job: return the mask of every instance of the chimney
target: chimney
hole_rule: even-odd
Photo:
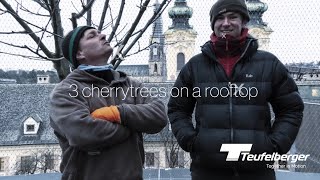
[[[50,79],[49,75],[45,74],[39,75],[38,73],[37,78],[37,84],[49,84],[50,83],[49,79]]]

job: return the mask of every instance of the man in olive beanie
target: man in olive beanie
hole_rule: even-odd
[[[143,93],[139,93],[143,87],[142,83],[128,76],[123,72],[115,71],[111,65],[107,63],[112,54],[113,50],[105,35],[95,28],[87,26],[80,26],[68,33],[64,39],[62,45],[63,56],[76,68],[63,80],[55,87],[50,96],[50,124],[59,142],[62,152],[62,158],[60,166],[60,170],[62,174],[61,180],[143,180],[143,175],[144,149],[143,144],[142,133],[152,134],[160,132],[167,125],[167,119],[164,103],[154,96],[146,89]],[[128,91],[130,88],[132,93]]]
[[[76,54],[78,50],[79,44],[80,39],[82,38],[85,31],[89,29],[94,29],[93,27],[87,26],[81,26],[77,27],[68,33],[64,38],[62,45],[63,56],[72,64],[74,68],[77,68],[79,64],[79,63],[76,58]]]
[[[248,34],[248,29],[246,25],[250,19],[247,7],[244,0],[218,0],[212,7],[210,13],[210,26],[213,31],[209,40],[201,48],[201,53],[194,56],[182,68],[170,94],[171,95],[168,105],[168,115],[173,133],[182,149],[190,153],[191,161],[190,167],[192,180],[276,180],[274,169],[271,168],[275,159],[269,158],[255,158],[261,156],[266,157],[275,154],[279,156],[288,152],[297,136],[302,121],[304,105],[295,82],[279,59],[270,52],[258,50],[257,40]],[[271,117],[269,103],[275,115],[274,122]],[[195,125],[192,117],[194,111]],[[198,93],[192,94],[196,88]]]
[[[210,19],[212,31],[213,29],[214,31],[213,26],[216,20],[217,16],[223,13],[232,11],[233,12],[237,12],[241,14],[244,19],[248,22],[249,22],[250,18],[248,10],[244,0],[218,0],[212,7],[210,11]]]

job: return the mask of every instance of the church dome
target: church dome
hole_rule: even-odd
[[[246,6],[247,4],[248,10],[250,13],[257,12],[261,13],[262,15],[266,10],[267,12],[268,7],[266,3],[261,2],[257,0],[248,0]]]
[[[174,18],[181,17],[191,18],[193,13],[193,9],[192,8],[187,6],[186,0],[176,0],[174,4],[174,7],[173,7],[169,9],[169,13],[168,13],[170,18]]]
[[[259,0],[246,0],[246,4],[249,12],[250,17],[250,21],[249,21],[248,25],[257,26],[267,26],[267,25],[264,21],[263,23],[262,17],[263,13],[267,11],[268,7],[266,3],[264,3]]]

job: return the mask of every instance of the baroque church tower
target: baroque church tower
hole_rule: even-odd
[[[149,57],[149,81],[152,82],[162,82],[166,81],[166,58],[164,52],[164,43],[165,43],[163,31],[163,25],[162,18],[160,15],[155,21],[153,24],[152,29],[152,33],[150,39],[151,44],[150,48]],[[156,0],[154,11],[157,11],[160,5],[158,1],[159,0]]]
[[[186,0],[175,0],[173,7],[169,9],[169,16],[172,20],[172,24],[169,28],[165,33],[166,51],[166,60],[167,58],[166,66],[166,70],[167,76],[166,74],[167,81],[174,81],[179,73],[184,64],[194,55],[195,41],[197,34],[193,27],[189,24],[189,20],[192,16],[193,11],[192,8],[188,7]]]
[[[266,3],[260,2],[260,0],[246,0],[246,5],[247,5],[250,16],[250,20],[248,24],[247,25],[249,29],[249,34],[258,39],[259,47],[259,49],[264,50],[268,50],[269,48],[270,38],[270,34],[273,32],[270,27],[267,26],[267,23],[263,22],[262,18],[263,12],[267,11],[268,7]]]

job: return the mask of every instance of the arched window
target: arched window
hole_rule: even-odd
[[[178,53],[177,58],[177,71],[180,71],[184,65],[185,63],[185,55],[182,53]]]

